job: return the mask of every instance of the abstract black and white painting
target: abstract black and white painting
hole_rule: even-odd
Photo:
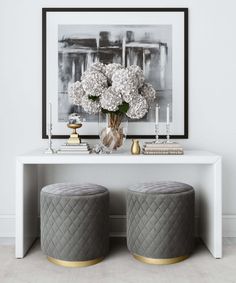
[[[141,120],[130,120],[129,127],[129,135],[147,137],[154,135],[155,109],[156,102],[160,107],[160,114],[159,118],[164,135],[166,116],[166,106],[170,104],[170,119],[172,126],[172,136],[186,137],[186,86],[185,82],[186,78],[185,62],[186,56],[186,38],[184,26],[186,23],[185,10],[181,12],[152,10],[148,11],[127,12],[114,9],[110,11],[95,11],[76,9],[61,11],[50,9],[44,9],[45,27],[45,40],[46,44],[44,52],[45,62],[44,66],[46,75],[43,88],[44,103],[44,109],[48,102],[53,102],[53,118],[55,130],[55,136],[60,137],[68,133],[66,126],[69,115],[74,112],[79,113],[84,120],[84,124],[81,130],[86,137],[97,135],[97,115],[90,115],[84,112],[82,107],[73,105],[68,97],[68,90],[71,84],[80,79],[82,75],[94,62],[111,63],[119,63],[126,67],[132,65],[139,65],[145,74],[145,79],[153,85],[157,93],[157,98],[150,110]],[[43,115],[46,116],[47,112],[45,109]],[[48,122],[45,116],[44,123]]]
[[[59,102],[58,113],[58,122],[66,122],[70,113],[76,111],[82,115],[88,121],[97,121],[97,116],[84,113],[82,107],[75,108],[70,102],[68,96],[68,89],[71,83],[80,80],[82,73],[93,63],[99,61],[106,64],[111,63],[119,63],[125,66],[134,65],[140,66],[145,75],[145,79],[153,85],[158,94],[158,101],[163,111],[166,107],[168,103],[171,105],[172,97],[172,87],[171,83],[172,79],[171,69],[172,63],[172,25],[155,25],[151,26],[145,25],[133,25],[128,26],[122,25],[105,25],[58,25],[58,98]],[[154,122],[154,111],[150,111],[141,121]],[[165,121],[165,113],[161,110],[160,119],[161,123]],[[130,122],[134,121],[130,118]]]

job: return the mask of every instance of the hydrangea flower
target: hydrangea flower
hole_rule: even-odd
[[[100,99],[101,107],[109,111],[116,111],[118,110],[118,106],[122,104],[123,101],[122,98],[121,94],[116,92],[114,88],[113,87],[109,87],[101,96]]]
[[[115,72],[116,71],[123,68],[121,64],[116,63],[113,63],[105,65],[105,74],[109,81],[110,82],[112,81],[112,77]]]
[[[131,90],[127,90],[127,92],[123,92],[122,97],[125,102],[130,103],[132,99],[133,100],[139,93],[138,94],[138,89],[136,88],[132,88]]]
[[[156,91],[150,83],[144,83],[142,87],[139,89],[140,93],[147,101],[149,107],[151,106],[154,101],[156,97]]]
[[[81,77],[81,82],[75,82],[70,88],[68,92],[73,104],[81,105],[85,111],[91,114],[95,114],[103,109],[112,112],[120,111],[133,119],[140,119],[147,113],[156,96],[156,92],[152,85],[144,82],[144,76],[143,72],[139,66],[133,65],[126,68],[116,63],[106,65],[100,62],[93,63],[89,69],[85,71]],[[121,111],[119,106],[125,104],[126,108]]]
[[[142,70],[139,66],[135,65],[132,65],[127,68],[129,72],[131,72],[132,75],[136,77],[137,85],[138,88],[140,88],[143,84],[145,80],[144,75]]]
[[[87,94],[82,97],[81,106],[83,107],[84,111],[90,114],[94,114],[98,113],[101,109],[101,105],[100,105],[99,101],[95,101],[89,98],[89,97]]]
[[[136,95],[133,100],[130,102],[129,107],[129,108],[126,114],[129,118],[134,119],[139,119],[143,118],[148,111],[148,105],[146,99],[140,95]]]
[[[82,76],[82,85],[85,92],[90,94],[92,96],[100,96],[103,91],[108,87],[108,84],[106,76],[100,72],[96,71],[86,71]]]
[[[69,96],[71,99],[73,104],[76,105],[81,105],[81,102],[82,98],[85,94],[84,90],[82,86],[82,83],[79,81],[77,81],[71,85],[68,92]]]
[[[120,69],[116,71],[115,72],[112,77],[112,85],[115,89],[117,92],[121,92],[122,94],[126,94],[126,95],[133,92],[137,89],[137,85],[138,85],[135,74],[127,69]]]
[[[100,72],[104,74],[105,74],[106,68],[107,65],[102,64],[104,63],[98,62],[93,63],[90,67],[89,70],[90,71],[95,71]]]

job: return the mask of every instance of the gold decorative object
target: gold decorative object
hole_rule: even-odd
[[[85,267],[96,264],[102,261],[104,259],[102,258],[97,258],[92,260],[82,261],[66,261],[53,258],[48,256],[48,260],[53,263],[61,266],[68,267]]]
[[[71,123],[67,124],[68,128],[73,129],[73,130],[72,134],[71,134],[69,139],[68,139],[67,143],[73,145],[80,144],[81,141],[79,135],[76,131],[76,129],[81,128],[82,126],[82,124],[69,124]]]
[[[141,151],[140,145],[139,144],[139,140],[134,139],[132,140],[131,153],[134,155],[139,155]]]
[[[174,258],[159,258],[161,259],[150,258],[142,256],[135,254],[133,254],[134,258],[135,258],[140,261],[144,263],[158,265],[165,265],[177,263],[186,259],[187,257],[188,259],[188,255],[176,257]]]

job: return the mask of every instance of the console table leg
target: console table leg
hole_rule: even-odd
[[[215,258],[222,258],[222,188],[221,157],[215,163],[206,168],[206,183],[204,188],[200,192],[200,235],[202,239],[206,246]]]
[[[16,170],[16,227],[15,250],[15,254],[16,258],[23,258],[27,251],[31,247],[37,236],[37,210],[38,206],[37,201],[38,197],[37,188],[38,190],[37,181],[37,165],[25,165],[19,161],[17,161]]]
[[[215,221],[214,226],[215,230],[214,231],[214,254],[215,258],[222,258],[222,161],[220,157],[217,162],[214,165],[214,177],[215,175],[214,182],[214,196],[215,200],[214,213],[215,216],[214,221]]]

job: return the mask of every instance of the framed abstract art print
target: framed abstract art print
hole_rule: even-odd
[[[98,115],[90,115],[84,112],[80,106],[73,105],[68,94],[68,89],[74,82],[79,80],[88,67],[95,62],[110,63],[119,63],[124,66],[137,65],[143,70],[146,80],[152,84],[156,91],[157,97],[150,110],[141,120],[129,120],[128,137],[153,138],[155,134],[155,107],[157,103],[160,107],[159,117],[161,138],[165,136],[166,109],[168,104],[170,109],[171,138],[188,138],[188,8],[43,8],[42,12],[43,28],[42,32],[43,40],[43,71],[42,100],[43,104],[42,131],[43,138],[47,138],[47,107],[50,101],[53,107],[52,120],[54,138],[67,138],[71,131],[66,126],[70,114],[76,112],[83,118],[83,126],[80,130],[80,135],[85,138],[98,138]]]

